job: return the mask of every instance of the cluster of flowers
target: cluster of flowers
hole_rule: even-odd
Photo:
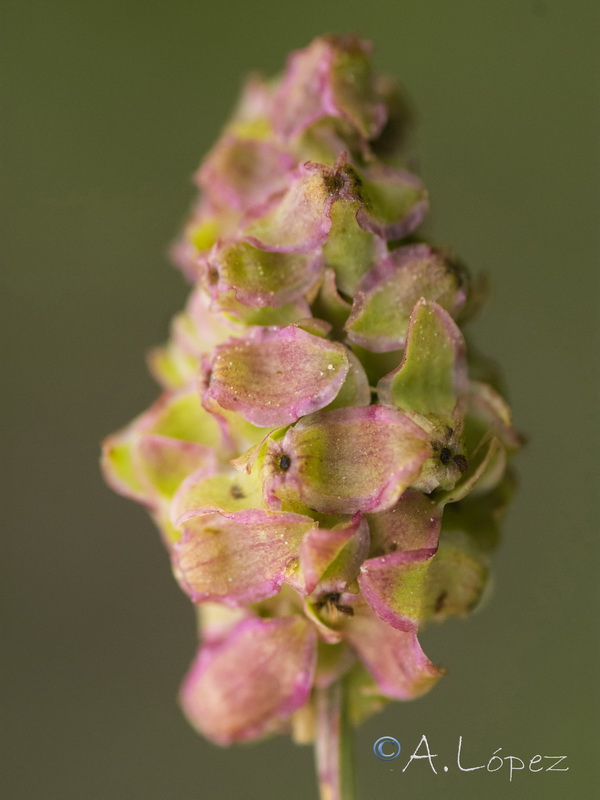
[[[168,345],[151,353],[150,367],[165,391],[151,408],[105,442],[102,467],[113,489],[146,505],[161,530],[178,582],[199,610],[202,645],[182,687],[181,703],[192,724],[213,741],[226,744],[284,730],[309,739],[313,690],[346,681],[351,719],[357,723],[389,699],[411,699],[428,691],[444,673],[423,654],[416,633],[425,622],[468,613],[479,604],[488,578],[489,558],[513,485],[506,458],[520,446],[508,409],[485,362],[468,352],[460,326],[479,304],[465,267],[448,253],[424,243],[415,233],[429,207],[422,181],[403,166],[402,150],[409,114],[399,87],[371,74],[369,45],[357,38],[330,36],[292,54],[282,77],[273,82],[250,78],[234,116],[195,176],[201,195],[174,250],[177,262],[194,285],[185,311],[175,317]]]

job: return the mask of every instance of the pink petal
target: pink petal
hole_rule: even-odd
[[[292,139],[325,115],[336,112],[328,92],[326,90],[332,55],[331,49],[322,38],[313,43],[311,47],[292,53],[289,57],[286,72],[276,93],[273,107],[276,132],[285,139]]]
[[[431,689],[443,674],[443,670],[434,666],[424,654],[414,633],[397,630],[390,627],[376,617],[366,608],[356,609],[346,628],[346,638],[354,648],[377,682],[380,690],[385,696],[395,699],[408,700],[421,696]]]
[[[209,297],[201,287],[196,287],[190,295],[186,308],[186,313],[189,319],[189,326],[175,326],[173,333],[174,338],[182,347],[195,356],[211,353],[214,347],[232,336],[243,333],[243,327],[230,320],[221,313],[215,309]]]
[[[338,117],[350,123],[366,138],[373,138],[381,129],[385,120],[385,108],[375,93],[369,65],[370,46],[355,36],[330,36],[317,39],[308,48],[294,53],[290,56],[284,77],[276,94],[274,105],[274,117],[276,130],[284,139],[293,139],[317,121],[326,117]]]
[[[255,509],[229,513],[215,512],[189,518],[182,525],[183,537],[175,546],[173,552],[174,567],[181,586],[196,604],[208,600],[234,605],[243,605],[265,599],[278,593],[285,580],[297,567],[299,546],[303,536],[316,525],[310,517],[289,513],[278,514]]]
[[[226,409],[234,410],[253,424],[261,426],[283,425],[293,422],[302,416],[324,407],[336,397],[348,373],[349,363],[345,348],[341,345],[310,334],[295,326],[283,328],[258,328],[244,337],[227,343],[216,348],[207,396]]]
[[[393,507],[385,511],[368,516],[369,526],[371,534],[371,555],[384,555],[391,552],[430,549],[437,550],[442,513],[437,502],[432,500],[429,496],[413,490],[407,490]]]
[[[286,188],[288,181],[288,174],[295,164],[291,155],[270,142],[264,140],[241,138],[231,134],[226,134],[206,158],[196,176],[196,182],[205,193],[216,196],[221,203],[242,211],[263,203],[272,195]]]
[[[272,111],[273,93],[271,82],[255,72],[246,79],[237,105],[232,118],[232,129],[237,130],[241,129],[245,131],[253,130],[253,126],[257,121],[266,122]]]
[[[274,198],[262,208],[255,209],[243,231],[244,238],[258,249],[274,252],[305,253],[313,251],[325,242],[331,226],[330,209],[343,187],[343,183],[334,170],[322,165],[307,163],[296,171],[289,189],[278,198]]]
[[[308,622],[299,616],[270,619],[248,619],[239,623],[228,638],[220,644],[202,647],[183,683],[180,698],[183,709],[191,724],[207,737],[221,745],[257,738],[278,729],[291,714],[307,702],[313,680],[316,658],[316,637]]]

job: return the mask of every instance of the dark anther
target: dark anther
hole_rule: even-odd
[[[440,612],[443,608],[446,602],[448,595],[446,591],[442,591],[436,600],[435,604],[434,609],[436,613]]]
[[[363,182],[359,175],[354,171],[352,171],[353,185],[352,189],[358,190],[362,187],[363,183]]]
[[[339,601],[341,597],[341,593],[334,593],[323,594],[318,601],[314,604],[316,609],[320,609],[328,605],[336,605]]]
[[[210,268],[208,272],[208,281],[210,285],[214,285],[218,283],[219,279],[219,272],[214,268]]]
[[[453,459],[458,468],[461,473],[465,473],[467,469],[468,465],[467,459],[464,455],[455,455]]]
[[[350,606],[345,605],[340,603],[341,597],[341,593],[337,592],[332,592],[322,595],[321,597],[314,605],[316,610],[320,610],[326,608],[330,610],[335,609],[340,613],[349,616],[354,616],[354,609]]]
[[[288,455],[284,454],[279,458],[278,465],[282,471],[286,471],[290,468],[291,464],[291,460]]]
[[[363,184],[362,180],[355,170],[349,165],[346,165],[343,169],[350,190],[355,192],[359,191]]]
[[[343,178],[337,173],[332,173],[334,174],[324,176],[324,181],[327,191],[330,196],[337,195],[343,187],[344,183]]]
[[[440,457],[440,461],[445,465],[449,463],[452,459],[452,453],[450,449],[445,447],[441,450]]]
[[[232,485],[230,490],[231,496],[235,499],[242,499],[245,497],[244,493],[240,487],[238,485],[234,484],[235,485]]]

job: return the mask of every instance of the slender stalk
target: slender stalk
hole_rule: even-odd
[[[316,689],[316,709],[317,725],[315,741],[315,754],[320,793],[320,800],[357,800],[351,730],[347,716],[344,684],[340,681],[325,689]]]

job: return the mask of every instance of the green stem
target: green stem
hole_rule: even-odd
[[[325,689],[316,689],[316,709],[317,725],[315,741],[315,753],[320,792],[320,800],[357,800],[351,730],[347,715],[344,684],[340,681]]]

